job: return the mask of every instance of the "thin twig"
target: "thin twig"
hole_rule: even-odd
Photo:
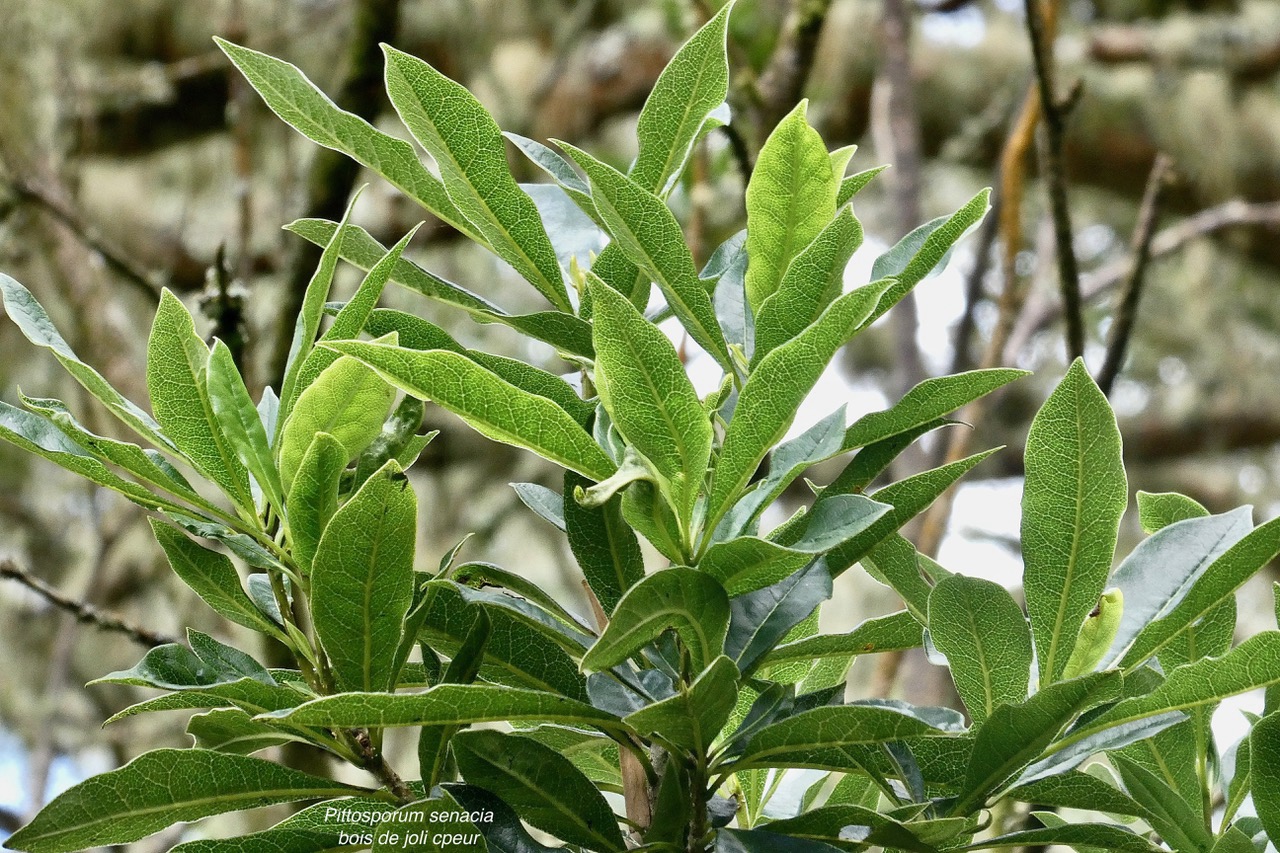
[[[178,639],[130,623],[117,616],[104,612],[89,604],[67,597],[45,582],[31,574],[10,559],[0,560],[0,578],[18,581],[54,606],[70,614],[78,621],[106,631],[124,634],[138,644],[150,647],[180,643]]]
[[[818,42],[825,24],[832,0],[794,0],[785,31],[757,85],[763,107],[761,132],[766,133],[792,109],[802,96],[814,62]]]
[[[966,280],[964,309],[955,329],[953,339],[953,356],[949,373],[958,373],[970,369],[973,363],[970,353],[972,339],[976,329],[976,310],[982,298],[984,281],[990,269],[993,251],[999,231],[1001,198],[998,194],[993,201],[992,208],[980,228],[973,266]]]
[[[1097,377],[1099,388],[1108,396],[1122,367],[1128,344],[1132,336],[1146,273],[1151,254],[1151,246],[1159,213],[1161,199],[1172,165],[1172,158],[1161,152],[1156,159],[1148,179],[1132,241],[1132,258],[1131,269],[1118,298],[1104,361]]]
[[[1084,334],[1078,265],[1073,245],[1073,234],[1067,194],[1063,153],[1066,117],[1076,96],[1061,101],[1056,94],[1052,30],[1046,26],[1040,0],[1025,0],[1026,18],[1043,118],[1040,152],[1041,175],[1046,187],[1055,230],[1060,283],[1065,316],[1068,355],[1070,359],[1082,357],[1084,349]]]
[[[1164,228],[1155,235],[1150,244],[1150,258],[1156,259],[1172,254],[1194,240],[1234,227],[1245,226],[1259,226],[1280,229],[1280,202],[1250,203],[1238,198],[1199,212],[1174,225]],[[1033,335],[1054,321],[1062,310],[1061,305],[1048,303],[1030,308],[1019,320],[1007,344],[1006,357],[1010,357],[1025,348]],[[1130,258],[1106,265],[1086,276],[1082,288],[1082,297],[1087,303],[1114,288],[1124,281],[1130,270]]]

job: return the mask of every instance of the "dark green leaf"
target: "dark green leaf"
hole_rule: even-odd
[[[642,734],[657,734],[669,743],[689,751],[696,757],[705,756],[711,744],[725,724],[736,703],[738,692],[738,668],[730,658],[721,655],[685,689],[666,699],[650,705],[625,717],[623,721]]]
[[[574,497],[576,489],[590,487],[590,481],[571,471],[566,471],[564,477],[564,496],[560,508],[563,515],[563,526],[571,549],[585,578],[606,614],[611,614],[625,593],[644,578],[643,555],[634,531],[623,521],[621,510],[622,497],[616,496],[597,507],[588,508],[580,505]]]
[[[761,662],[761,666],[772,666],[795,662],[805,662],[830,658],[842,659],[852,656],[915,648],[921,645],[922,625],[909,611],[901,611],[891,615],[869,619],[848,633],[840,634],[820,634],[794,642],[782,644],[767,653]]]
[[[730,598],[731,620],[726,643],[726,652],[746,675],[754,670],[763,656],[778,645],[791,629],[815,612],[818,606],[832,595],[832,578],[823,560],[818,557],[809,567],[765,588]]]
[[[1273,839],[1280,838],[1280,716],[1273,714],[1262,719],[1254,725],[1249,737],[1250,786],[1255,807],[1268,835]]]
[[[755,734],[733,766],[735,772],[753,768],[784,767],[805,767],[837,771],[857,770],[858,763],[848,751],[850,747],[882,744],[914,737],[949,737],[948,733],[939,730],[914,717],[886,708],[864,705],[822,707],[800,713],[769,725]]]

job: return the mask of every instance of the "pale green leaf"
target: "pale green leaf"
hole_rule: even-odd
[[[1268,835],[1273,839],[1280,838],[1280,715],[1271,714],[1254,724],[1248,739],[1250,771],[1250,784],[1254,805]]]
[[[241,709],[217,709],[192,716],[185,731],[194,738],[194,745],[198,748],[239,755],[248,755],[261,750],[298,740],[292,735],[255,721]]]
[[[332,516],[318,545],[311,571],[310,603],[315,632],[324,647],[340,689],[373,692],[393,687],[395,653],[413,596],[413,562],[416,539],[417,502],[406,475],[393,460],[371,478]]]
[[[1141,526],[1148,535],[1153,534],[1164,527],[1178,521],[1206,516],[1210,514],[1203,506],[1193,499],[1177,493],[1150,493],[1139,490],[1136,496]]]
[[[790,262],[819,234],[835,214],[839,183],[821,136],[806,122],[807,100],[802,100],[772,131],[762,147],[746,190],[748,266],[746,276],[746,294],[753,312],[757,317],[766,299],[777,291]]]
[[[878,175],[890,166],[884,165],[859,172],[842,179],[837,196],[837,205],[843,205],[847,203]]]
[[[283,488],[265,428],[236,366],[231,352],[222,341],[216,341],[209,355],[207,367],[209,399],[219,426],[236,455],[263,490],[270,504],[280,510],[284,505]]]
[[[310,572],[322,536],[331,518],[337,510],[341,476],[349,460],[348,451],[339,440],[326,432],[317,432],[298,465],[287,499],[288,522],[292,555],[300,570],[305,574]]]
[[[688,750],[695,756],[703,757],[728,719],[736,703],[738,694],[738,668],[730,658],[722,654],[686,688],[668,698],[650,705],[625,717],[624,721],[640,734],[657,734],[667,742]]]
[[[901,650],[920,647],[922,639],[922,626],[909,611],[900,611],[894,614],[868,619],[849,632],[841,634],[820,634],[793,642],[781,644],[766,654],[761,664],[767,667],[796,662],[808,662],[831,658],[842,659],[858,655]]]

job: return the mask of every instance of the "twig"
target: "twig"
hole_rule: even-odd
[[[1078,83],[1073,95],[1061,101],[1056,94],[1052,38],[1052,31],[1046,26],[1040,0],[1025,0],[1026,18],[1043,118],[1040,152],[1041,175],[1046,187],[1055,230],[1060,283],[1066,321],[1068,357],[1072,359],[1083,356],[1084,334],[1078,265],[1073,246],[1073,237],[1064,170],[1063,151],[1066,117],[1079,91]]]
[[[1118,298],[1104,362],[1097,376],[1097,383],[1104,394],[1109,395],[1123,364],[1128,344],[1132,336],[1148,264],[1162,196],[1172,165],[1172,158],[1161,152],[1156,159],[1148,179],[1132,241],[1132,262],[1130,271]]]
[[[785,31],[779,45],[775,50],[757,85],[762,103],[762,131],[767,133],[801,98],[815,59],[816,48],[833,0],[794,0]]]
[[[1251,203],[1239,198],[1208,208],[1158,232],[1150,242],[1150,259],[1157,259],[1171,254],[1193,241],[1233,227],[1246,226],[1258,226],[1280,229],[1280,202]],[[1005,357],[1010,357],[1025,348],[1033,335],[1055,320],[1062,310],[1060,304],[1045,304],[1034,307],[1021,317],[1008,340]],[[1086,276],[1082,286],[1083,301],[1093,300],[1119,285],[1127,276],[1131,266],[1129,257],[1106,265]]]
[[[138,644],[150,647],[180,643],[178,639],[134,625],[112,614],[106,613],[89,604],[69,598],[9,559],[0,560],[0,577],[19,582],[54,606],[70,614],[78,621],[106,631],[124,634]]]
[[[976,309],[982,298],[984,280],[990,269],[992,254],[999,231],[1001,198],[998,194],[993,202],[992,209],[982,224],[975,253],[974,263],[966,280],[964,309],[954,331],[952,364],[949,373],[958,373],[969,369],[973,362],[969,352],[973,336],[976,330]]]

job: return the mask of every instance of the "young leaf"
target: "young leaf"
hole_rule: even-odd
[[[733,372],[733,366],[706,287],[699,279],[692,255],[679,224],[662,199],[611,167],[572,145],[556,142],[584,170],[591,183],[593,205],[623,253],[658,285],[675,315],[696,342],[719,362],[727,372]]]
[[[1110,582],[1124,594],[1124,608],[1119,627],[1105,660],[1111,664],[1122,658],[1134,640],[1148,624],[1165,615],[1178,605],[1201,575],[1220,557],[1251,530],[1251,508],[1243,507],[1221,515],[1186,519],[1163,525],[1124,559],[1114,573]]]
[[[349,459],[347,448],[336,438],[326,432],[317,432],[299,462],[287,499],[288,521],[292,554],[301,571],[307,575],[310,571],[324,530],[337,509],[341,476]]]
[[[1232,597],[1237,589],[1280,553],[1280,519],[1272,519],[1240,539],[1208,567],[1186,592],[1182,600],[1162,617],[1144,626],[1120,662],[1120,666],[1127,670],[1137,666],[1170,645],[1178,635],[1197,623],[1228,598]]]
[[[161,427],[151,416],[119,393],[95,369],[82,362],[56,328],[43,307],[25,287],[8,275],[0,273],[0,293],[7,315],[32,344],[49,350],[74,379],[119,419],[158,448],[176,449],[174,443],[161,432]]]
[[[688,689],[648,706],[625,717],[624,721],[640,734],[657,734],[669,743],[690,751],[693,756],[705,756],[711,744],[727,721],[738,697],[738,668],[730,658],[722,655],[714,660],[704,672],[700,673]]]
[[[303,135],[320,145],[345,154],[383,177],[440,219],[459,231],[483,243],[449,199],[441,182],[424,167],[410,144],[381,132],[360,117],[340,109],[292,64],[215,37],[215,41],[278,116]]]
[[[1115,542],[1128,494],[1121,454],[1121,441],[1113,412],[1079,358],[1033,420],[1026,446],[1026,481],[1023,500],[1022,539],[1025,564],[1024,583],[1042,686],[1060,678],[1075,646],[1083,621],[1096,605],[1110,575]]]
[[[177,529],[156,519],[149,519],[154,536],[163,549],[174,572],[214,610],[231,621],[261,633],[283,639],[283,633],[262,614],[245,592],[236,569],[226,556],[198,545]]]
[[[583,658],[581,666],[584,672],[601,671],[620,664],[668,629],[674,629],[689,652],[693,669],[701,673],[723,650],[730,617],[729,600],[724,590],[714,579],[693,569],[677,567],[655,572],[633,587],[623,596],[603,634]]]
[[[493,792],[514,809],[523,820],[570,843],[582,845],[592,850],[621,851],[626,849],[616,818],[603,796],[569,760],[552,749],[529,739],[491,730],[474,730],[457,734],[452,745],[462,775],[467,782]]]
[[[708,526],[713,528],[748,482],[766,453],[785,435],[799,405],[812,389],[837,351],[853,334],[892,282],[880,281],[841,296],[811,325],[795,338],[774,350],[753,369],[741,393],[714,471],[707,512]]]
[[[758,316],[766,299],[777,291],[789,264],[819,233],[835,214],[839,177],[835,174],[822,138],[806,121],[807,101],[803,100],[782,119],[763,145],[746,190],[748,267],[746,277],[747,298],[754,314]]]
[[[218,424],[237,456],[264,492],[270,504],[279,510],[284,506],[283,488],[271,449],[267,433],[236,366],[231,352],[222,341],[216,341],[208,357],[208,395]]]
[[[1027,699],[1032,651],[1030,630],[1021,609],[1002,586],[989,581],[955,575],[945,579],[935,586],[928,600],[929,629],[934,644],[948,659],[952,677],[976,727],[981,725],[1000,704],[1019,704]]]
[[[147,752],[119,769],[95,776],[68,789],[47,805],[32,822],[8,838],[6,847],[31,853],[60,853],[94,846],[124,844],[139,839],[175,823],[194,820],[214,814],[311,799],[348,795],[366,790],[308,775],[261,759],[197,749],[163,749]]]
[[[317,433],[324,432],[333,436],[345,448],[347,462],[356,457],[379,435],[396,392],[370,368],[355,358],[347,357],[333,362],[300,394],[281,432],[280,447],[280,468],[285,486],[290,489],[303,457]]]
[[[999,705],[979,730],[961,794],[950,813],[960,815],[980,807],[1009,780],[1041,755],[1067,725],[1085,711],[1119,697],[1122,679],[1118,672],[1110,671],[1049,685],[1023,703]]]
[[[298,740],[295,736],[255,721],[245,712],[239,709],[217,709],[192,716],[188,723],[187,732],[193,739],[197,748],[239,755],[249,755],[260,750]]]
[[[413,561],[416,538],[416,499],[406,476],[393,460],[366,482],[354,496],[333,515],[318,545],[311,572],[311,607],[316,634],[326,650],[340,689],[372,692],[392,688],[394,656],[413,594]]]
[[[1174,850],[1208,850],[1215,842],[1198,807],[1195,809],[1152,772],[1118,754],[1109,754],[1108,760],[1119,774],[1129,794],[1146,808],[1143,817]]]
[[[575,489],[589,487],[590,481],[571,471],[566,471],[564,477],[564,496],[562,502],[562,523],[572,552],[593,592],[607,615],[611,614],[624,594],[645,576],[643,556],[635,532],[622,520],[621,497],[615,497],[598,507],[588,508],[580,505],[574,497]]]
[[[383,344],[351,341],[330,343],[326,346],[359,359],[401,390],[420,399],[431,401],[460,416],[481,433],[492,439],[525,448],[598,482],[607,479],[617,468],[595,443],[587,432],[562,408],[550,400],[517,388],[464,356],[441,350],[417,351]]]
[[[884,165],[859,172],[842,179],[837,196],[837,205],[842,206],[847,203],[878,175],[890,166]]]
[[[729,13],[733,3],[726,3],[717,14],[685,43],[662,71],[639,116],[636,131],[640,151],[629,175],[636,183],[654,192],[665,195],[664,189],[682,170],[694,143],[712,111],[723,103],[728,90],[729,70],[726,39]]]
[[[601,401],[619,433],[653,465],[686,526],[691,518],[711,453],[712,427],[671,340],[647,320],[620,294],[597,279],[588,285],[593,299],[593,341],[596,354],[594,378]]]
[[[757,362],[774,349],[792,339],[817,319],[842,291],[844,270],[863,238],[862,226],[850,207],[844,207],[835,217],[812,241],[800,251],[786,268],[775,291],[764,300],[756,314],[753,362]]]
[[[1175,522],[1210,515],[1209,511],[1196,501],[1179,493],[1150,493],[1139,490],[1136,496],[1139,513],[1140,523],[1144,532],[1150,535]]]
[[[504,137],[491,116],[465,88],[409,54],[385,46],[387,92],[401,119],[438,165],[448,197],[500,257],[507,261],[559,310],[573,313],[554,251],[532,199],[517,185],[506,162]]]
[[[1090,613],[1083,624],[1072,653],[1063,672],[1063,679],[1070,679],[1094,671],[1106,655],[1119,627],[1125,607],[1125,602],[1122,589],[1108,589],[1100,598],[1097,605]]]
[[[252,506],[246,469],[231,449],[214,413],[206,387],[206,375],[209,350],[195,332],[193,319],[177,297],[166,289],[162,295],[148,341],[147,384],[155,417],[178,448],[200,470],[221,487],[228,496],[245,508]]]

